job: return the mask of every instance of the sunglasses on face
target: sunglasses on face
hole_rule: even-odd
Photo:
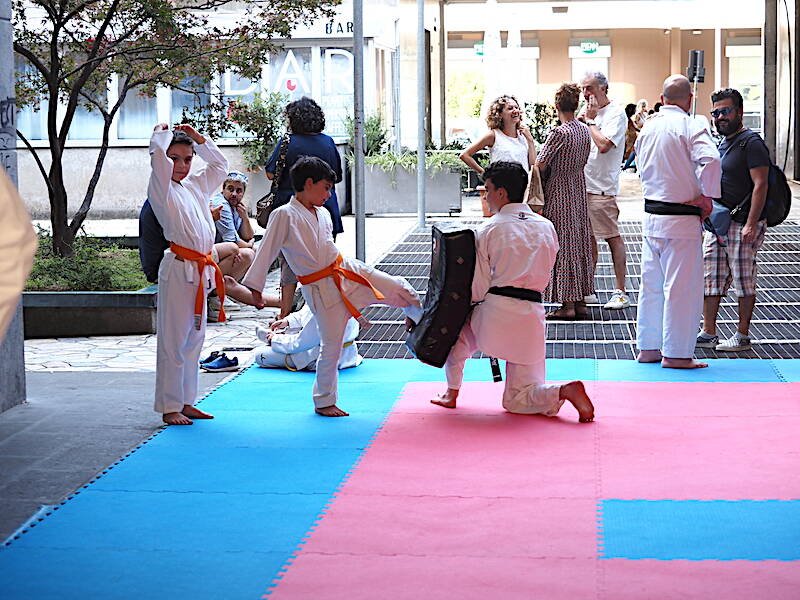
[[[730,114],[736,108],[732,107],[722,107],[724,108],[715,109],[709,112],[713,118],[718,118],[721,116],[726,116]]]

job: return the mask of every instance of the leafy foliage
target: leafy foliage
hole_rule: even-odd
[[[556,110],[554,106],[545,102],[538,102],[525,105],[525,116],[532,135],[535,141],[540,144],[544,143],[551,130],[558,125],[558,119]]]
[[[73,253],[72,242],[89,210],[108,149],[109,131],[113,119],[130,91],[152,97],[162,85],[200,96],[202,92],[186,82],[207,82],[213,74],[230,70],[244,78],[257,78],[275,47],[273,39],[288,37],[295,25],[329,17],[340,0],[277,0],[236,4],[241,13],[235,19],[221,17],[219,11],[229,4],[228,0],[196,0],[189,2],[166,0],[12,0],[14,27],[14,52],[25,60],[23,72],[17,74],[17,103],[19,108],[44,102],[47,115],[47,136],[51,166],[46,168],[37,151],[19,131],[19,138],[27,145],[47,185],[50,200],[54,250],[61,256]],[[102,115],[104,124],[99,152],[91,179],[78,209],[69,222],[62,158],[66,141],[79,105]],[[107,101],[106,88],[113,73],[119,77],[117,101],[110,105]]]
[[[378,113],[365,116],[364,128],[365,142],[365,156],[370,156],[378,154],[384,151],[388,145],[389,133],[384,124],[382,116]],[[344,119],[344,124],[349,137],[348,148],[351,154],[354,149],[354,119],[349,116]]]
[[[449,117],[464,118],[480,117],[481,108],[485,93],[485,86],[483,74],[476,71],[466,71],[452,74],[448,76],[446,93],[447,103],[447,113]]]
[[[120,248],[115,245],[105,243],[101,240],[84,236],[76,237],[73,244],[74,253],[73,257],[61,257],[54,253],[50,234],[40,228],[39,233],[39,244],[31,272],[25,289],[29,291],[104,291],[140,289],[149,285],[141,269],[137,250]]]

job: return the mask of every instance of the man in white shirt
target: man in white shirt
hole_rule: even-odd
[[[445,367],[448,390],[430,402],[446,408],[455,408],[462,382],[465,361],[478,349],[485,353],[506,360],[506,381],[502,402],[505,409],[512,413],[555,416],[566,399],[578,410],[580,422],[593,421],[594,409],[582,382],[574,381],[564,385],[545,384],[545,310],[541,303],[541,291],[547,287],[559,245],[552,222],[533,212],[522,200],[527,184],[527,172],[517,163],[499,161],[487,167],[484,174],[487,198],[494,215],[479,228],[476,234],[476,262],[472,285],[472,301],[480,303],[472,311],[448,357]]]
[[[631,305],[625,290],[626,260],[625,246],[618,227],[619,210],[616,200],[619,188],[620,167],[624,151],[627,120],[624,110],[618,105],[611,102],[607,96],[608,82],[606,75],[600,72],[586,73],[581,85],[582,92],[587,103],[580,119],[588,125],[592,140],[590,155],[584,170],[587,188],[588,210],[595,239],[593,247],[593,261],[596,269],[598,257],[597,240],[605,239],[610,249],[615,276],[615,289],[609,301],[604,305],[604,309],[619,310]]]
[[[720,195],[721,166],[719,154],[710,134],[707,120],[688,115],[692,101],[691,84],[683,75],[674,75],[664,80],[661,110],[646,122],[635,144],[635,148],[645,201],[645,213],[642,228],[643,235],[641,281],[638,303],[637,340],[639,362],[660,362],[664,368],[696,368],[709,366],[693,359],[696,334],[703,303],[702,221],[711,211],[711,199]]]

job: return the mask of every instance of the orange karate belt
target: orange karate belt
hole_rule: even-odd
[[[199,279],[197,293],[195,299],[194,323],[195,329],[200,330],[201,326],[205,296],[203,289],[203,277],[205,266],[212,266],[215,270],[215,279],[217,292],[220,303],[220,308],[218,318],[218,322],[224,322],[226,318],[223,306],[225,298],[225,291],[223,274],[218,266],[214,261],[211,254],[206,255],[200,252],[170,242],[170,250],[178,257],[186,261],[195,262],[198,269]]]
[[[359,310],[351,303],[342,290],[342,277],[350,280],[370,288],[378,300],[384,299],[384,295],[369,282],[366,278],[359,274],[344,268],[341,265],[343,259],[340,253],[332,264],[314,273],[303,276],[298,276],[298,280],[304,285],[316,282],[327,277],[332,277],[342,297],[344,303],[351,315],[355,318],[363,325],[369,325],[369,323]]]

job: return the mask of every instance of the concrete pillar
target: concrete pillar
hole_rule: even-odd
[[[11,20],[11,0],[0,0],[0,57],[7,57],[0,60],[0,164],[5,168],[13,183],[17,183],[16,128],[15,119],[14,69],[13,44],[13,30]],[[24,342],[21,305],[19,306],[0,347],[0,412],[25,401]]]
[[[670,39],[670,71],[669,75],[678,74],[684,74],[682,70],[682,63],[683,59],[682,52],[682,47],[681,32],[680,28],[671,28]]]
[[[438,28],[439,56],[439,78],[440,116],[439,114],[440,127],[439,136],[441,145],[445,144],[447,140],[446,107],[447,107],[446,88],[446,60],[447,32],[445,26],[445,0],[439,0],[438,6],[439,10]]]
[[[763,135],[773,161],[775,161],[776,145],[777,89],[777,43],[778,37],[777,14],[777,0],[765,0],[765,23],[763,36],[764,52],[764,96],[763,119]]]

